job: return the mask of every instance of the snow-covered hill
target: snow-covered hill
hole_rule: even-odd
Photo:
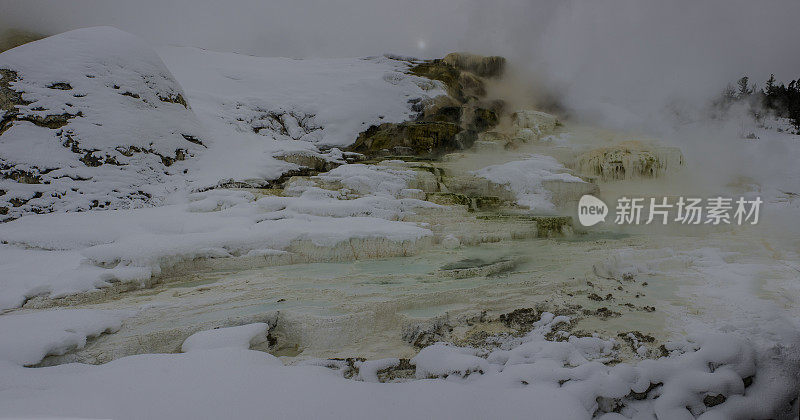
[[[205,138],[201,125],[186,102],[184,92],[155,52],[134,36],[110,27],[99,27],[72,31],[20,46],[0,54],[0,107],[3,113],[0,135],[0,210],[6,218],[14,218],[30,213],[87,210],[91,208],[112,208],[137,207],[161,198],[185,169],[179,162],[200,152]]]
[[[157,53],[137,37],[107,26],[75,30],[17,47],[0,54],[0,113],[0,221],[34,213],[139,207],[163,203],[169,193],[239,181],[262,185],[297,167],[298,160],[284,157],[298,154],[342,163],[338,148],[353,143],[359,133],[375,123],[404,121],[414,114],[412,103],[445,93],[438,82],[406,74],[410,63],[384,57],[341,59],[296,60],[284,58],[264,58],[179,47],[162,47]],[[320,147],[330,151],[322,156]]]

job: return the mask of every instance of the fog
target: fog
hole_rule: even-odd
[[[435,58],[451,51],[462,50],[505,55],[523,72],[557,94],[567,107],[578,115],[619,125],[640,125],[662,111],[665,104],[696,104],[720,90],[724,85],[746,73],[761,83],[774,72],[780,81],[800,76],[800,26],[796,22],[800,12],[800,2],[793,0],[758,1],[748,0],[625,0],[549,1],[411,0],[397,1],[375,0],[214,1],[202,0],[78,1],[4,0],[0,2],[0,27],[31,30],[51,34],[85,26],[110,25],[140,35],[155,44],[173,44],[267,56],[307,57],[312,56],[361,56],[391,53]]]

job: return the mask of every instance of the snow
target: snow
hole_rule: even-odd
[[[0,225],[0,241],[7,243],[0,248],[0,270],[11,274],[2,278],[3,290],[0,309],[19,306],[29,297],[37,295],[56,297],[90,290],[117,282],[137,282],[144,285],[151,279],[179,263],[200,258],[253,257],[289,250],[303,241],[321,247],[332,247],[356,239],[387,241],[397,243],[413,243],[431,235],[429,230],[408,222],[395,221],[399,216],[425,204],[419,200],[372,196],[349,200],[333,197],[312,199],[308,195],[316,192],[339,193],[316,188],[297,197],[266,196],[257,199],[249,192],[219,190],[192,194],[188,203],[141,209],[32,215]],[[374,253],[381,253],[377,243]]]
[[[190,156],[201,152],[203,147],[188,140],[185,136],[201,140],[207,136],[191,109],[174,101],[185,94],[155,52],[134,36],[110,27],[97,27],[71,31],[18,47],[0,54],[0,68],[15,71],[18,79],[10,83],[11,89],[22,93],[22,99],[30,104],[16,106],[17,120],[67,114],[69,119],[63,127],[51,128],[36,125],[28,121],[16,121],[0,138],[0,158],[4,174],[23,171],[39,176],[38,182],[25,184],[0,178],[0,189],[7,192],[0,197],[0,207],[8,207],[8,217],[17,217],[32,212],[87,210],[92,207],[115,208],[157,203],[180,184],[183,167],[180,163],[169,166],[162,159],[180,159],[179,154]],[[87,155],[98,160],[99,166],[83,163]],[[13,198],[30,200],[20,206],[10,204]],[[52,88],[53,83],[68,83],[69,89]]]
[[[162,47],[156,50],[186,91],[188,100],[210,134],[207,151],[192,164],[196,171],[189,176],[194,187],[212,186],[223,180],[240,180],[275,179],[288,170],[298,167],[275,158],[288,153],[318,154],[318,147],[343,147],[352,144],[360,133],[373,125],[388,122],[401,122],[413,116],[410,100],[431,98],[446,93],[440,83],[406,74],[410,63],[383,57],[327,59],[302,59],[253,57],[240,54],[215,52],[185,47]],[[331,160],[341,159],[341,151],[334,148],[324,155]]]
[[[551,201],[552,193],[544,187],[543,181],[586,182],[568,173],[568,169],[562,164],[552,157],[536,154],[528,156],[525,160],[514,161],[502,164],[489,166],[473,172],[477,176],[487,179],[497,184],[504,185],[516,195],[518,204],[529,207],[531,211],[550,212],[555,211],[555,206]]]
[[[769,357],[776,349],[760,354],[752,343],[733,334],[707,334],[688,337],[686,342],[669,344],[673,350],[669,357],[645,360],[634,365],[623,363],[609,366],[599,362],[612,360],[615,342],[595,337],[569,337],[566,341],[558,342],[545,340],[545,334],[558,330],[558,325],[570,321],[565,317],[544,313],[531,332],[522,338],[508,337],[497,350],[485,350],[438,344],[423,349],[412,361],[417,367],[417,377],[444,377],[448,380],[488,389],[507,388],[547,387],[575,397],[588,414],[602,415],[605,411],[600,401],[606,399],[624,402],[625,407],[619,412],[627,418],[654,415],[658,418],[692,418],[703,413],[705,418],[746,418],[769,417],[789,409],[789,402],[796,397],[798,382],[796,365],[789,373],[768,375],[760,372],[777,372]],[[729,400],[711,409],[704,406],[704,396],[724,394]],[[632,393],[645,393],[652,384],[659,384],[645,397],[634,397]],[[744,379],[756,374],[753,384],[745,391]]]
[[[31,103],[18,108],[19,119],[66,113],[70,120],[60,129],[45,128],[28,121],[15,121],[0,137],[0,164],[39,175],[41,184],[0,179],[0,203],[16,221],[0,224],[0,312],[0,356],[0,412],[4,416],[62,416],[128,418],[362,418],[520,418],[756,418],[789,417],[796,408],[800,358],[796,315],[797,254],[787,248],[774,253],[777,264],[767,264],[751,249],[627,249],[594,266],[596,275],[613,278],[690,271],[696,283],[682,286],[674,298],[690,299],[708,315],[684,317],[676,328],[684,338],[664,345],[670,356],[647,359],[656,353],[630,333],[637,363],[618,363],[616,339],[560,331],[571,319],[545,312],[529,334],[493,336],[482,348],[436,343],[412,357],[416,379],[379,385],[379,372],[400,365],[398,358],[354,362],[359,374],[347,380],[324,360],[289,367],[273,355],[248,349],[263,345],[270,326],[260,323],[197,332],[183,341],[180,354],[146,354],[121,358],[99,366],[73,364],[31,369],[43,359],[85,347],[87,340],[120,330],[135,312],[91,309],[16,310],[34,296],[60,297],[125,283],[148,285],[165,273],[203,260],[232,259],[238,263],[294,257],[313,260],[315,252],[354,258],[366,249],[371,256],[387,256],[392,244],[415,244],[433,235],[426,225],[404,221],[421,208],[442,208],[419,199],[415,172],[391,165],[345,164],[341,150],[369,125],[407,120],[413,114],[408,101],[443,94],[440,84],[405,74],[409,63],[384,57],[304,60],[253,57],[180,47],[151,48],[135,37],[112,28],[87,28],[58,35],[0,54],[0,67],[16,71],[20,79],[10,85]],[[532,154],[521,160],[486,167],[473,173],[509,189],[533,212],[555,211],[546,182],[583,182],[552,157]],[[262,185],[300,166],[286,161],[295,154],[342,165],[315,177],[294,179],[274,194],[210,188],[233,180]],[[798,179],[792,165],[773,165],[778,185],[764,185],[770,208],[793,221],[791,193]],[[763,141],[796,161],[795,137],[760,132]],[[80,160],[88,153],[106,160],[101,166],[89,166]],[[726,395],[723,403],[707,408],[704,397]],[[569,134],[547,137],[546,143],[564,144]],[[441,241],[450,249],[460,244],[451,234]],[[96,201],[111,210],[85,211]],[[783,295],[784,309],[766,297]],[[52,88],[53,83],[70,83],[70,90]],[[758,143],[741,147],[756,154]],[[185,157],[168,165],[162,157],[176,158]],[[144,151],[128,156],[131,146]],[[190,106],[176,103],[179,94]]]
[[[474,349],[458,347],[445,344],[435,344],[421,350],[418,355],[411,359],[411,363],[416,365],[416,377],[420,379],[440,377],[446,377],[452,375],[467,376],[473,373],[477,373],[482,374],[488,371],[488,362],[484,359],[476,356],[478,350]]]
[[[33,370],[0,365],[0,411],[5,416],[78,416],[100,418],[163,418],[186,419],[209,418],[385,418],[389,419],[428,418],[451,419],[530,416],[532,412],[543,418],[584,419],[589,417],[573,398],[549,387],[541,387],[494,390],[441,381],[421,381],[393,384],[376,384],[346,380],[327,368],[315,366],[280,366],[273,357],[261,352],[238,349],[216,349],[177,354],[130,356],[99,366],[72,364]]]
[[[262,185],[299,166],[279,159],[285,155],[304,154],[343,164],[341,151],[335,148],[321,154],[319,147],[346,146],[354,142],[358,134],[374,124],[403,121],[413,116],[410,100],[431,98],[445,93],[440,83],[405,73],[410,63],[384,57],[298,60],[283,58],[264,58],[179,47],[161,47],[157,53],[137,37],[107,26],[74,30],[13,49],[0,54],[0,69],[14,70],[19,78],[9,86],[31,104],[17,106],[17,120],[0,137],[0,160],[6,174],[25,172],[40,177],[36,183],[23,183],[8,179],[0,179],[0,206],[8,209],[7,219],[31,213],[130,208],[164,204],[174,192],[211,187],[232,181]],[[64,127],[48,128],[22,120],[64,114],[69,118]],[[69,89],[53,88],[54,83],[69,83]],[[59,62],[59,66],[42,66],[42,62]]]
[[[23,249],[0,244],[0,265],[3,275],[1,280],[2,288],[0,295],[0,310],[22,306],[28,297],[44,294],[59,296],[93,289],[106,284],[106,280],[110,279],[106,273],[110,271],[93,265],[86,262],[78,251],[49,251],[30,249]]]
[[[375,193],[389,195],[393,197],[399,197],[403,191],[408,188],[409,183],[416,178],[415,171],[394,168],[382,165],[349,164],[340,166],[332,170],[317,176],[321,181],[336,182],[356,193],[363,194]]]
[[[239,326],[215,329],[197,332],[186,339],[181,347],[182,352],[187,352],[216,349],[227,348],[249,349],[250,346],[265,342],[269,326],[265,323],[253,323]]]
[[[96,311],[48,311],[0,317],[0,329],[7,328],[16,339],[11,350],[4,346],[0,366],[0,410],[6,415],[48,415],[127,418],[167,416],[171,418],[244,417],[267,414],[271,417],[306,417],[349,418],[379,415],[390,418],[425,417],[447,418],[516,417],[533,413],[544,418],[587,418],[615,411],[626,417],[690,418],[773,417],[788,412],[798,380],[791,372],[781,372],[768,363],[774,351],[757,352],[751,343],[732,334],[690,336],[686,342],[669,344],[671,356],[632,364],[605,365],[601,362],[613,355],[613,341],[594,337],[569,337],[565,342],[548,341],[544,336],[570,321],[567,317],[544,313],[531,332],[522,337],[501,338],[495,351],[438,344],[425,348],[410,362],[417,367],[417,378],[431,378],[398,383],[376,384],[377,371],[397,365],[398,358],[359,362],[361,381],[343,379],[335,370],[311,364],[287,366],[270,354],[247,350],[253,341],[263,340],[269,326],[262,323],[199,332],[187,338],[182,347],[186,354],[141,355],[125,357],[100,366],[70,364],[32,370],[19,368],[19,364],[35,362],[49,352],[58,352],[71,340],[79,345],[84,337],[119,328],[118,314]],[[705,407],[704,396],[727,395],[726,401],[712,408]],[[23,327],[36,328],[37,336],[18,335]],[[745,379],[754,376],[752,384],[745,388]],[[58,312],[69,316],[53,316]]]
[[[399,364],[400,360],[397,358],[383,358],[385,359],[369,360],[356,362],[355,366],[359,368],[358,379],[362,381],[376,383],[380,382],[378,375],[378,371],[390,368]]]
[[[21,312],[0,316],[0,363],[7,362],[22,366],[37,364],[47,355],[60,355],[72,350],[85,347],[87,338],[96,337],[104,333],[112,333],[120,329],[124,319],[134,314],[129,311],[111,311],[79,309],[64,309],[47,311]]]
[[[316,179],[321,183],[336,183],[341,192],[300,185],[286,189],[295,197],[266,196],[258,199],[250,193],[231,191],[190,192],[230,181],[244,181],[260,185],[300,166],[280,159],[284,155],[301,154],[342,164],[343,153],[336,147],[322,154],[318,146],[347,145],[371,124],[406,120],[413,112],[408,101],[443,94],[440,84],[405,73],[410,63],[383,57],[369,58],[303,60],[253,57],[178,47],[163,47],[156,53],[137,37],[108,26],[71,31],[0,53],[0,67],[16,71],[20,79],[9,86],[31,103],[18,108],[19,118],[66,112],[74,116],[59,130],[36,126],[28,121],[16,121],[0,137],[0,159],[13,170],[28,170],[41,178],[39,184],[0,179],[0,206],[8,209],[8,218],[26,217],[1,225],[3,288],[0,309],[17,307],[36,294],[57,297],[123,282],[146,283],[173,265],[200,258],[278,255],[301,242],[328,248],[352,239],[372,239],[402,243],[429,236],[431,231],[400,221],[417,207],[439,207],[416,199],[407,184],[414,173],[395,169],[345,165]],[[92,167],[81,161],[87,149],[106,162]],[[177,158],[179,148],[187,159],[167,165],[161,158]],[[53,89],[53,83],[69,83],[71,90]],[[80,153],[70,149],[73,140],[79,143]],[[115,210],[82,212],[92,207]],[[59,66],[42,66],[42,62],[59,62]],[[180,95],[189,106],[174,102]],[[49,216],[29,213],[57,211]]]

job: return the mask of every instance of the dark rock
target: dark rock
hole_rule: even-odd
[[[528,331],[532,328],[533,324],[541,319],[541,314],[536,309],[530,308],[521,308],[506,314],[501,314],[499,317],[499,321],[503,323],[506,327],[522,331]]]
[[[445,122],[405,122],[400,124],[390,123],[385,123],[378,126],[372,126],[366,131],[361,133],[349,150],[367,155],[378,155],[383,149],[390,150],[399,146],[412,149],[415,155],[436,156],[466,147],[465,142],[471,144],[463,137],[456,137],[461,130],[456,124]]]
[[[476,131],[485,131],[494,127],[498,125],[499,119],[497,113],[493,110],[481,108],[474,109],[474,116],[472,124]]]
[[[162,102],[179,104],[188,109],[189,108],[187,103],[183,96],[180,94],[171,94],[167,96],[159,96],[159,100],[163,101]]]
[[[705,396],[703,400],[704,404],[708,407],[713,407],[720,404],[724,403],[726,401],[726,397],[725,396],[721,394],[716,394],[718,395],[709,395]]]
[[[86,153],[83,157],[80,158],[80,161],[84,163],[86,166],[93,167],[102,166],[103,162],[102,158],[95,156],[91,151]]]
[[[201,140],[200,140],[194,136],[185,134],[181,134],[182,137],[186,140],[192,143],[205,147],[208,147],[203,144]]]
[[[66,82],[57,82],[52,84],[47,86],[47,87],[51,89],[66,90],[71,90],[72,88],[71,84],[70,84]]]
[[[384,383],[389,382],[406,379],[410,379],[415,377],[416,370],[416,366],[410,363],[410,360],[406,358],[400,358],[398,364],[376,371],[377,375],[380,382]]]

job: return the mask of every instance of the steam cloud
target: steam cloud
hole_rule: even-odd
[[[51,34],[85,26],[110,25],[142,36],[154,43],[185,45],[266,56],[363,56],[390,52],[421,57],[436,57],[457,49],[505,55],[542,84],[559,91],[565,104],[579,115],[622,125],[639,124],[661,110],[666,103],[704,100],[721,89],[725,82],[749,73],[754,80],[766,79],[771,72],[783,80],[800,76],[800,55],[798,51],[800,3],[794,0],[568,0],[564,1],[522,0],[481,1],[477,0],[371,0],[215,1],[203,0],[77,1],[0,0],[0,28],[18,28]]]

